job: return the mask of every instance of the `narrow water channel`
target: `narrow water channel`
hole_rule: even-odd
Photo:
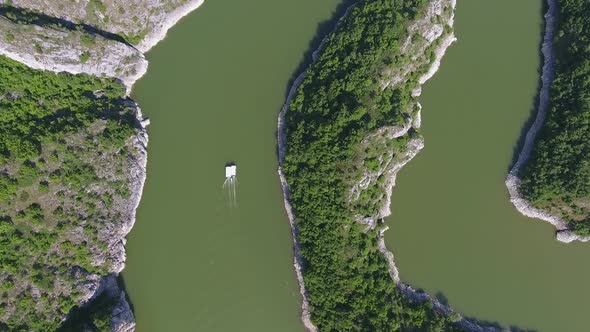
[[[276,332],[303,331],[300,315],[300,300],[292,262],[292,242],[289,226],[284,212],[277,170],[275,130],[278,112],[286,96],[287,86],[314,37],[320,23],[330,19],[340,0],[260,0],[250,1],[228,0],[207,0],[203,6],[184,19],[170,31],[167,38],[147,55],[151,65],[147,74],[136,86],[133,95],[151,121],[147,180],[135,227],[129,236],[127,266],[123,276],[136,314],[138,331],[237,331]],[[225,162],[234,161],[238,169],[237,207],[230,208],[227,193],[222,188]]]
[[[515,146],[534,105],[539,75],[539,51],[543,25],[541,0],[514,1],[510,0],[459,0],[455,24],[458,43],[450,48],[437,75],[424,87],[422,121],[426,147],[399,175],[392,201],[392,215],[387,222],[392,228],[386,235],[387,246],[394,252],[403,281],[446,299],[457,311],[479,319],[498,322],[507,328],[512,325],[543,331],[588,331],[587,300],[590,296],[590,265],[586,263],[590,253],[590,244],[559,244],[554,238],[554,228],[548,224],[521,216],[510,203],[504,181],[510,166]]]

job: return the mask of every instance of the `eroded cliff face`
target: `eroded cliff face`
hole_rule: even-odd
[[[448,317],[464,330],[478,332],[492,332],[501,331],[499,327],[481,325],[463,317],[451,308],[425,293],[419,292],[410,286],[401,282],[393,253],[387,249],[383,236],[389,227],[379,226],[383,219],[390,215],[391,197],[398,172],[419,153],[424,146],[424,141],[419,132],[422,120],[421,114],[422,108],[416,97],[420,96],[423,84],[437,72],[441,61],[447,49],[456,39],[453,30],[456,0],[434,0],[427,6],[424,17],[413,22],[408,28],[408,35],[401,47],[402,63],[408,63],[404,66],[385,68],[381,74],[381,85],[383,89],[394,89],[404,84],[415,82],[411,89],[412,98],[408,108],[404,114],[404,122],[400,125],[380,128],[365,137],[362,141],[355,159],[355,173],[359,175],[351,184],[349,203],[356,215],[356,221],[366,225],[365,231],[378,229],[378,248],[388,262],[390,275],[400,291],[411,301],[416,303],[431,302],[435,310],[441,314]]]
[[[55,271],[46,281],[51,287],[40,287],[26,278],[16,279],[5,273],[0,273],[0,281],[12,283],[8,298],[0,302],[0,330],[4,321],[16,326],[27,319],[19,311],[19,302],[23,297],[37,302],[33,310],[41,321],[53,321],[58,323],[66,318],[71,304],[89,308],[95,299],[103,293],[113,298],[111,331],[132,332],[135,326],[133,314],[122,290],[116,285],[115,277],[125,266],[125,238],[133,226],[146,175],[148,120],[144,120],[137,104],[127,98],[125,109],[134,115],[137,123],[135,133],[126,140],[123,148],[103,148],[101,136],[108,132],[104,119],[97,119],[82,130],[63,136],[59,144],[68,147],[65,151],[52,151],[52,145],[43,146],[35,163],[42,165],[39,176],[59,178],[61,166],[72,165],[73,159],[83,167],[91,167],[93,181],[74,191],[68,184],[48,181],[48,192],[17,200],[1,208],[2,214],[14,219],[31,204],[43,215],[51,215],[59,227],[56,243],[48,251],[57,257],[55,261],[43,260],[44,269]],[[116,78],[126,87],[128,96],[135,81],[146,72],[148,64],[143,54],[165,36],[167,30],[181,18],[202,4],[202,0],[81,0],[70,1],[40,0],[0,0],[0,54],[24,64],[34,69]],[[3,160],[0,169],[2,175],[15,176],[19,166]],[[0,101],[17,102],[24,95],[18,91],[5,91],[6,95],[0,95]],[[104,97],[104,91],[87,91],[96,101]],[[29,263],[37,267],[40,257],[31,257]],[[43,98],[39,97],[39,107],[46,109]],[[78,254],[61,257],[62,253],[71,251]],[[36,192],[36,187],[22,189]],[[61,227],[59,220],[68,220]],[[64,243],[73,248],[64,250]],[[86,196],[94,198],[86,203]],[[54,232],[53,228],[40,230]],[[33,267],[22,267],[32,271]]]
[[[2,246],[0,280],[0,331],[4,322],[10,329],[49,330],[66,318],[73,306],[85,306],[104,291],[103,277],[117,275],[125,267],[125,238],[135,222],[135,210],[139,202],[145,177],[147,136],[144,123],[132,120],[142,117],[135,104],[124,100],[106,100],[92,95],[82,96],[75,94],[59,97],[84,99],[73,107],[89,105],[83,112],[92,112],[92,108],[105,107],[105,113],[90,116],[91,122],[76,129],[65,129],[43,136],[38,150],[28,155],[24,161],[12,151],[8,157],[4,152],[6,137],[0,145],[0,189],[2,197],[0,201],[0,242]],[[5,95],[0,94],[1,108],[5,113],[12,113],[10,104],[29,106],[22,99],[38,98],[39,107],[50,109],[36,121],[25,122],[19,115],[13,115],[20,126],[32,125],[41,130],[48,130],[44,124],[34,126],[34,122],[49,123],[50,128],[60,122],[70,127],[75,120],[66,112],[56,117],[50,100],[34,92],[24,92],[17,88]],[[19,67],[12,67],[14,76],[20,75],[21,79],[34,79],[46,82],[37,71],[30,71],[28,76],[19,71]],[[129,305],[120,304],[120,316],[133,317],[132,311],[122,312]],[[10,121],[10,115],[5,114],[0,121]],[[30,91],[36,91],[40,86],[29,85]],[[116,131],[115,126],[125,126],[125,130]],[[50,89],[47,96],[55,96],[56,92]],[[110,113],[111,119],[107,120],[100,118]],[[61,84],[74,84],[66,79]],[[116,294],[120,302],[126,299]],[[121,139],[113,140],[112,136],[117,136]],[[51,139],[52,134],[59,138]],[[0,91],[7,87],[3,84]]]
[[[84,0],[66,1],[44,0],[0,0],[0,4],[9,5],[20,8],[27,9],[75,23],[83,23],[111,33],[123,36],[131,44],[137,46],[140,51],[145,52],[158,41],[149,42],[152,38],[157,38],[161,30],[168,30],[175,22],[170,24],[170,20],[176,20],[197,7],[204,1],[184,0]]]
[[[455,0],[433,0],[428,5],[423,16],[408,27],[406,39],[401,46],[401,55],[399,61],[404,66],[392,66],[381,71],[381,89],[396,89],[405,84],[414,84],[410,87],[412,98],[404,114],[404,121],[401,125],[380,128],[363,139],[355,159],[353,174],[359,174],[350,184],[349,204],[355,209],[358,221],[366,224],[371,229],[375,227],[378,220],[390,215],[391,192],[394,185],[397,172],[423,148],[424,143],[419,131],[421,123],[421,106],[416,99],[421,93],[421,86],[436,73],[446,49],[456,40],[453,32]]]
[[[84,73],[92,75],[118,78],[130,90],[132,86],[147,71],[147,63],[143,54],[165,37],[167,31],[183,17],[200,6],[204,0],[113,0],[109,1],[97,0],[79,0],[66,3],[52,0],[33,1],[27,0],[0,0],[0,28],[4,34],[0,39],[0,54],[21,62],[33,68],[57,72]]]
[[[393,254],[386,248],[382,233],[388,228],[382,226],[382,219],[390,215],[390,198],[398,171],[418,153],[425,144],[419,132],[421,121],[421,106],[415,98],[421,94],[421,86],[434,75],[446,50],[456,39],[453,32],[455,0],[431,0],[422,14],[407,27],[405,39],[401,44],[399,57],[395,59],[396,64],[383,68],[380,73],[379,84],[382,90],[389,89],[396,90],[409,95],[410,101],[402,112],[402,120],[395,125],[379,128],[365,136],[358,145],[350,166],[339,165],[343,173],[352,174],[348,183],[347,202],[357,222],[365,225],[364,231],[379,236],[379,252],[384,255],[389,264],[390,275],[400,291],[411,301],[416,303],[431,302],[435,310],[468,331],[496,331],[496,328],[480,326],[465,319],[426,294],[417,292],[410,287],[401,283]],[[280,164],[279,173],[283,189],[285,205],[292,229],[295,254],[294,264],[303,299],[302,308],[302,319],[308,331],[318,331],[311,319],[312,314],[303,276],[303,259],[300,253],[299,234],[297,219],[291,205],[291,193],[283,168],[288,151],[286,115],[290,110],[292,101],[305,78],[305,71],[297,78],[279,115],[278,124],[279,160]],[[313,60],[317,62],[325,40],[313,54]]]
[[[147,62],[142,53],[136,49],[118,41],[106,38],[99,35],[91,35],[82,31],[71,30],[52,26],[41,26],[33,24],[17,24],[0,15],[0,30],[4,35],[0,37],[0,54],[21,62],[32,68],[57,72],[84,73],[96,76],[114,77],[120,79],[125,85],[130,86],[147,71]]]
[[[566,206],[562,209],[569,212],[564,214],[559,208],[552,207],[539,208],[532,205],[523,194],[521,187],[521,174],[532,157],[537,137],[545,122],[546,117],[551,105],[551,86],[555,77],[556,63],[559,63],[554,46],[556,40],[555,31],[559,13],[557,0],[546,0],[547,10],[544,16],[545,22],[545,28],[541,50],[543,57],[543,64],[541,76],[541,85],[536,116],[525,136],[525,140],[517,160],[510,171],[505,182],[510,195],[510,200],[518,211],[528,217],[543,220],[553,225],[556,229],[556,239],[561,242],[568,243],[575,241],[590,242],[590,236],[583,236],[573,231],[565,216],[574,214],[571,206]],[[573,206],[577,206],[574,201]]]

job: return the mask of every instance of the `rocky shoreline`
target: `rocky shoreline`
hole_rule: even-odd
[[[104,291],[118,298],[117,302],[112,311],[111,332],[135,332],[135,317],[128,302],[125,291],[119,288],[117,283],[112,281],[125,267],[126,253],[125,249],[126,237],[135,224],[137,208],[140,204],[147,175],[147,148],[149,139],[147,130],[150,120],[144,118],[138,103],[132,102],[136,112],[136,117],[140,127],[137,135],[131,138],[131,144],[137,153],[134,159],[137,168],[131,169],[129,175],[131,192],[131,196],[128,208],[128,220],[122,223],[123,227],[119,231],[121,235],[121,239],[108,248],[119,253],[118,263],[114,269],[114,274],[102,278],[101,283],[108,287],[97,287],[91,298],[96,298]],[[191,1],[175,10],[162,24],[161,29],[148,36],[142,46],[142,52],[146,52],[160,41],[165,38],[167,31],[182,18],[203,4],[204,0]],[[134,84],[147,70],[147,62],[143,74],[125,83],[128,96]]]
[[[205,0],[190,0],[161,17],[161,21],[156,23],[157,27],[148,32],[145,36],[135,47],[117,40],[109,39],[97,34],[93,35],[92,45],[88,45],[81,42],[84,33],[80,31],[33,25],[24,28],[19,24],[12,23],[4,17],[0,17],[0,28],[13,38],[0,38],[0,54],[1,54],[35,69],[76,74],[83,73],[99,77],[103,76],[117,78],[126,86],[128,96],[131,92],[132,87],[147,71],[148,63],[144,54],[166,37],[166,32],[181,19],[202,5]],[[24,39],[28,39],[29,43],[20,43]],[[86,54],[86,59],[82,60],[82,54]]]
[[[313,325],[310,319],[309,303],[302,273],[302,258],[299,251],[298,232],[297,225],[289,199],[289,189],[282,168],[284,161],[286,149],[285,115],[299,85],[306,75],[304,71],[297,78],[292,85],[285,103],[279,113],[277,125],[278,152],[279,162],[278,172],[282,188],[285,208],[291,227],[294,244],[294,265],[302,299],[302,320],[306,329],[311,332],[316,332],[318,328]],[[379,237],[379,250],[384,256],[388,262],[390,275],[398,288],[409,300],[418,303],[430,300],[434,305],[435,310],[447,316],[454,315],[458,325],[470,331],[485,332],[502,331],[494,327],[485,327],[464,318],[456,313],[449,307],[442,304],[425,293],[414,290],[411,286],[401,283],[399,276],[399,271],[396,266],[393,253],[387,249],[383,236],[388,227],[378,231]],[[397,173],[404,166],[423,148],[423,139],[414,139],[408,143],[409,148],[403,159],[398,163],[393,165],[386,175],[386,200],[379,210],[380,217],[384,218],[390,214],[391,194],[394,186]],[[449,46],[456,41],[454,33],[446,35],[435,50],[435,57],[426,73],[420,77],[418,87],[411,93],[415,97],[420,96],[421,86],[437,72],[441,60]],[[418,110],[412,122],[402,128],[393,128],[398,136],[405,135],[413,125],[417,128],[421,122],[420,110],[421,106],[417,103]],[[323,41],[313,53],[312,61],[316,60],[318,54],[322,47]],[[454,14],[452,14],[447,24],[452,28],[454,21]],[[450,0],[453,12],[456,5],[456,0]],[[433,7],[439,6],[443,2],[434,0]],[[383,85],[386,89],[391,83],[384,81]],[[380,131],[387,131],[387,128],[381,128]],[[441,29],[439,35],[436,39],[442,35]]]
[[[539,101],[537,114],[533,123],[526,134],[524,143],[517,160],[510,171],[505,182],[510,195],[510,199],[512,203],[520,213],[528,217],[540,219],[550,223],[556,228],[556,237],[559,242],[569,243],[576,240],[585,242],[590,241],[590,237],[586,237],[578,235],[569,230],[567,223],[557,216],[533,207],[519,192],[520,179],[519,174],[531,155],[536,135],[542,126],[544,122],[547,110],[550,104],[550,90],[554,75],[555,57],[553,47],[554,31],[557,12],[557,0],[547,0],[547,11],[545,15],[545,29],[542,46],[542,52],[544,60],[541,79],[542,84],[539,93]]]
[[[13,38],[0,38],[0,54],[22,63],[33,69],[45,70],[55,72],[66,72],[74,74],[84,73],[100,77],[104,76],[117,78],[128,88],[126,93],[130,93],[131,86],[146,73],[148,64],[143,54],[136,49],[126,44],[97,35],[93,36],[92,45],[81,43],[84,32],[36,26],[29,26],[13,23],[4,17],[0,17],[0,29]],[[22,43],[21,40],[27,40],[27,43]]]
[[[205,0],[191,0],[164,16],[157,29],[151,30],[136,48],[117,41],[95,36],[94,46],[85,46],[79,43],[81,31],[66,31],[36,26],[24,32],[17,25],[0,16],[0,26],[10,29],[16,35],[12,43],[5,37],[0,42],[0,53],[35,69],[76,74],[84,73],[89,75],[114,77],[120,80],[125,87],[128,97],[135,82],[144,75],[147,70],[148,63],[143,54],[165,38],[167,31],[182,18],[202,5]],[[135,109],[138,123],[138,132],[128,143],[134,152],[131,162],[135,165],[128,173],[131,196],[125,205],[120,207],[122,218],[120,228],[106,231],[110,235],[105,239],[112,262],[111,274],[103,277],[91,274],[85,277],[82,305],[86,306],[104,292],[117,300],[112,312],[111,330],[115,332],[131,332],[135,330],[135,320],[124,290],[120,289],[116,281],[116,276],[124,269],[126,257],[125,249],[126,237],[134,225],[136,218],[136,211],[141,199],[146,177],[148,135],[147,130],[150,121],[143,118],[141,110],[137,104],[129,99],[130,106]],[[19,40],[25,37],[27,33],[33,38],[27,47],[32,49],[37,39],[46,43],[41,46],[45,52],[37,53],[27,49]],[[83,51],[91,55],[87,62],[81,62],[78,57]],[[103,54],[98,52],[98,47],[102,47]],[[105,260],[104,256],[97,259]]]
[[[303,259],[300,253],[300,246],[298,240],[298,227],[292,209],[290,202],[290,192],[286,178],[282,170],[286,151],[286,129],[285,116],[298,87],[305,77],[306,69],[297,76],[290,89],[286,100],[278,115],[277,122],[278,167],[278,173],[283,194],[283,202],[290,226],[293,240],[293,248],[294,254],[293,263],[296,275],[298,281],[300,294],[302,298],[302,308],[301,319],[307,331],[312,332],[318,332],[318,330],[311,320],[311,313],[309,307],[309,302],[303,279]],[[322,40],[319,45],[312,53],[312,63],[316,61],[320,51],[329,35],[334,32],[338,25],[338,21],[335,26]],[[341,19],[347,15],[352,6],[349,6],[340,18]]]
[[[167,31],[177,23],[182,18],[198,8],[204,3],[204,0],[189,0],[184,5],[180,6],[166,15],[165,19],[159,24],[159,28],[150,31],[136,47],[140,52],[145,53],[148,51],[158,43],[165,38]]]

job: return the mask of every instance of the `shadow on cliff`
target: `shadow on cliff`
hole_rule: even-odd
[[[91,301],[81,306],[76,306],[70,310],[66,319],[57,329],[56,332],[98,331],[98,327],[95,325],[97,320],[101,321],[105,321],[105,317],[110,317],[114,306],[118,301],[119,292],[125,290],[125,285],[121,275],[116,278],[117,288],[114,289],[114,294],[104,289],[101,294]],[[126,299],[133,313],[134,309],[129,297],[126,293]],[[2,329],[2,325],[0,322],[0,331],[6,331]],[[104,282],[104,277],[101,282]]]
[[[126,44],[127,46],[134,47],[121,36],[84,23],[77,23],[30,10],[12,6],[13,5],[0,5],[0,16],[1,16],[15,24],[30,25],[36,25],[42,27],[60,30],[81,31],[91,35],[98,35],[111,40]]]
[[[507,167],[507,174],[509,173],[518,159],[524,145],[527,134],[535,120],[538,112],[540,93],[542,86],[542,77],[544,62],[544,57],[542,51],[542,47],[544,39],[545,27],[545,20],[543,19],[541,25],[541,37],[538,49],[539,64],[537,72],[538,72],[538,80],[536,92],[531,103],[531,107],[527,121],[523,124],[519,138],[516,144],[513,148],[512,158],[510,163]],[[544,19],[544,16],[548,9],[548,5],[544,2],[543,3],[540,14]]]
[[[127,288],[123,277],[121,274],[117,277],[117,281],[119,288],[120,289],[124,291],[125,291],[125,297],[129,306],[131,310],[134,314],[135,316],[135,309],[132,301],[131,300],[129,293],[127,292]]]

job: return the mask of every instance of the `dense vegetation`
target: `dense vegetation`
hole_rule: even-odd
[[[350,190],[351,180],[359,177],[353,164],[357,161],[363,138],[380,127],[401,124],[407,121],[407,111],[412,108],[411,90],[416,87],[416,79],[425,68],[417,68],[403,83],[391,88],[383,89],[381,83],[388,78],[382,74],[393,68],[405,68],[410,62],[399,50],[407,35],[406,28],[411,21],[421,15],[428,0],[359,0],[339,23],[337,29],[326,39],[319,58],[307,69],[305,78],[299,87],[286,114],[287,151],[283,167],[291,192],[291,200],[297,220],[302,254],[304,261],[304,280],[309,297],[312,320],[321,331],[456,331],[460,330],[449,319],[433,311],[431,303],[413,304],[400,294],[390,276],[386,260],[378,251],[377,230],[362,231],[366,227],[355,219],[356,214],[371,215],[367,210],[380,208],[376,206],[351,207],[347,194]],[[392,140],[388,148],[397,152],[404,149],[408,139],[408,134],[399,140]],[[375,160],[365,160],[368,169],[379,167]],[[410,136],[418,134],[410,131]]]
[[[111,332],[112,312],[113,306],[115,306],[117,299],[112,297],[105,293],[103,293],[98,297],[88,306],[84,308],[77,308],[72,311],[69,318],[56,332],[78,332],[82,331],[89,332]]]
[[[29,331],[53,331],[84,295],[84,283],[93,276],[108,274],[110,270],[107,243],[102,230],[120,220],[117,210],[111,206],[124,203],[130,194],[126,171],[130,166],[130,158],[134,152],[127,144],[129,138],[137,132],[135,109],[129,105],[124,97],[125,88],[115,81],[83,75],[57,74],[32,69],[0,56],[0,321],[0,330]],[[112,171],[113,175],[105,175],[104,169]],[[101,256],[105,259],[101,262],[94,259]]]
[[[554,44],[556,55],[555,77],[550,94],[551,102],[544,127],[540,130],[531,159],[523,171],[521,190],[525,197],[536,207],[547,210],[564,218],[573,230],[582,235],[590,235],[590,47],[590,16],[590,2],[583,0],[559,0],[558,5],[559,15],[556,23]]]

